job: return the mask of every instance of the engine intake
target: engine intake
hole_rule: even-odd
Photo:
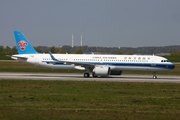
[[[122,73],[122,71],[118,70],[111,70],[110,67],[106,66],[97,66],[93,69],[93,73],[94,73],[98,76],[99,75],[101,76],[106,75],[104,76],[111,75],[121,75]]]
[[[94,68],[93,71],[96,75],[109,75],[110,71],[110,67],[104,66],[98,66]]]

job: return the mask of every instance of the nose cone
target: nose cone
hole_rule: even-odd
[[[169,67],[170,69],[174,69],[175,67],[175,66],[172,62],[171,65]]]

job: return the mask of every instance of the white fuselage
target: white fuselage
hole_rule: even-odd
[[[73,69],[84,70],[88,67],[87,64],[93,65],[96,66],[106,66],[110,67],[111,70],[118,70],[122,71],[126,70],[137,71],[157,71],[170,70],[174,68],[174,64],[170,62],[168,62],[166,58],[158,56],[150,55],[104,55],[84,54],[53,54],[53,55],[58,61],[59,62],[54,62],[56,61],[52,60],[49,54],[20,54],[16,55],[13,55],[12,58],[18,60],[33,64],[39,66],[51,68],[56,69]],[[83,65],[84,63],[84,67]]]

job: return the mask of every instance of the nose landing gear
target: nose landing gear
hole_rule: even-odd
[[[153,79],[157,79],[156,72],[153,72]]]

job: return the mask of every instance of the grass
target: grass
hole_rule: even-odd
[[[12,60],[10,56],[12,55],[8,55],[0,54],[0,60]]]
[[[179,105],[180,97],[180,84],[166,83],[145,83],[113,82],[98,82],[76,81],[45,81],[23,80],[0,80],[0,119],[5,119],[9,120],[18,119],[25,119],[23,120],[32,119],[52,119],[87,120],[91,120],[89,119],[97,120],[112,119],[110,120],[124,119],[122,120],[131,119],[161,119],[165,120],[174,119],[180,119],[180,103]]]
[[[170,61],[173,62],[180,62],[180,56],[163,56],[166,58]]]
[[[0,72],[34,72],[39,73],[37,72],[42,73],[42,72],[49,73],[84,73],[84,71],[74,70],[57,70],[46,68],[44,68],[36,66],[29,64],[26,63],[13,61],[14,62],[4,61],[0,61]],[[176,65],[175,69],[169,71],[157,72],[158,75],[180,75],[180,64],[176,64],[175,67]],[[123,71],[122,75],[123,74],[152,74],[152,72],[144,72],[140,71],[142,72],[132,71]]]

